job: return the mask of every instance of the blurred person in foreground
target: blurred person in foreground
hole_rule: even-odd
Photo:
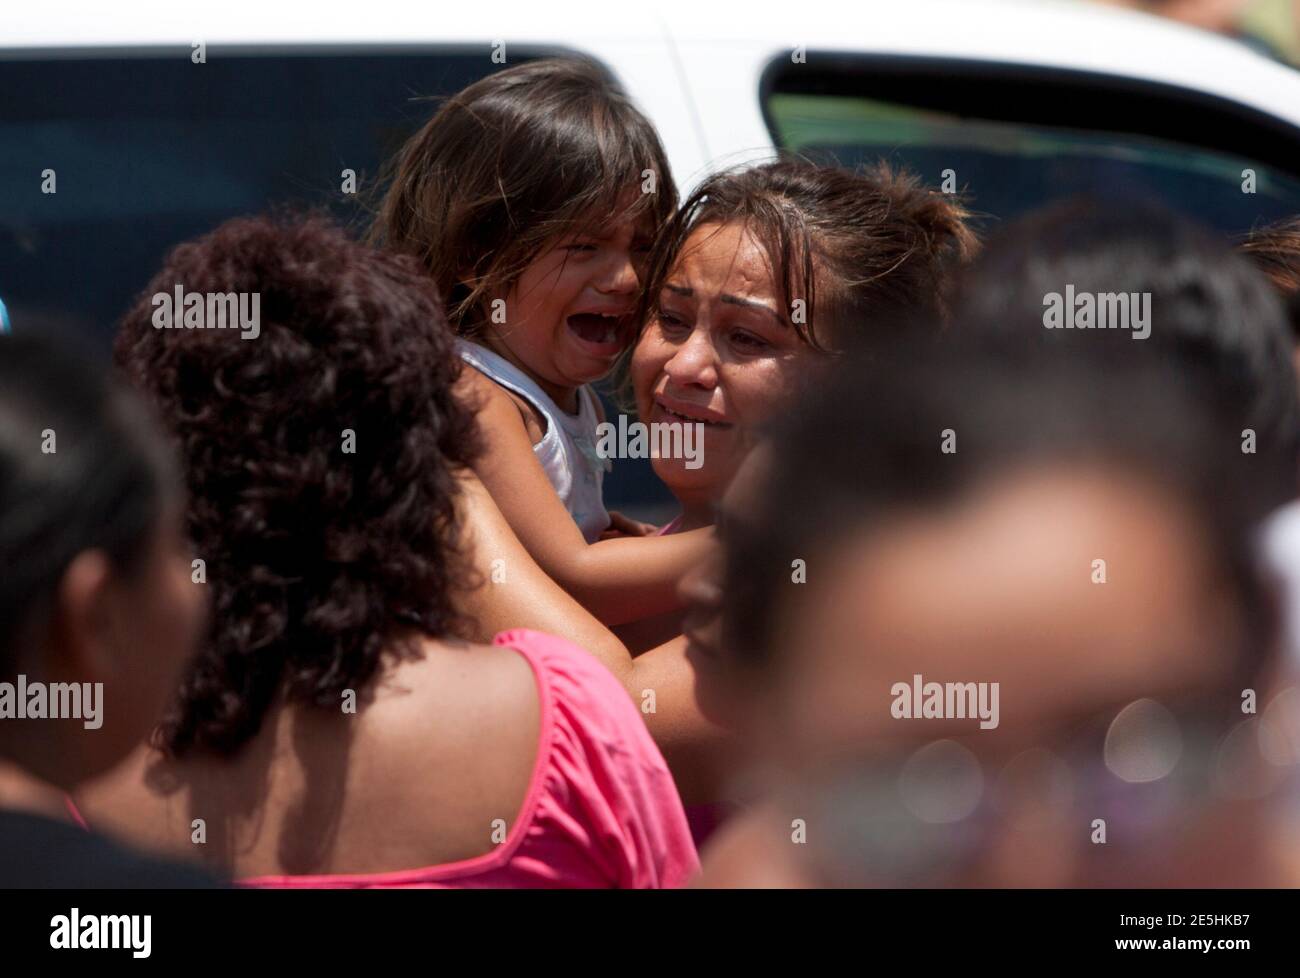
[[[1300,376],[1300,216],[1253,229],[1239,244],[1239,249],[1268,279],[1286,306],[1291,333],[1293,365]],[[1283,615],[1292,668],[1300,673],[1300,502],[1293,501],[1279,510],[1266,525],[1263,535],[1264,552],[1271,568],[1285,588]]]
[[[1300,664],[1300,506],[1295,505],[1300,419],[1296,374],[1297,311],[1300,307],[1300,236],[1293,221],[1256,229],[1236,248],[1185,218],[1139,201],[1107,202],[1081,197],[1045,207],[996,234],[962,277],[955,302],[966,316],[964,329],[1011,347],[1036,346],[1063,356],[1088,358],[1102,372],[1114,363],[1144,357],[1200,367],[1208,386],[1205,393],[1240,434],[1242,452],[1234,471],[1260,494],[1261,505],[1276,510],[1257,535],[1262,556],[1282,588],[1282,618],[1291,669]],[[1093,328],[1045,328],[1046,296],[1069,294],[1081,305],[1094,296]],[[1097,329],[1103,296],[1107,306],[1124,297],[1130,321]]]
[[[1012,349],[1035,346],[1052,355],[1087,358],[1098,372],[1140,357],[1194,367],[1221,416],[1238,430],[1242,440],[1241,475],[1275,506],[1296,496],[1300,419],[1290,326],[1277,291],[1251,261],[1213,233],[1181,215],[1140,200],[1105,201],[1083,195],[1048,205],[1003,228],[961,274],[954,302],[964,320],[960,330]]]
[[[190,560],[182,528],[183,499],[174,466],[144,408],[100,370],[35,337],[0,337],[0,798],[0,887],[193,887],[213,884],[203,873],[127,850],[77,825],[65,803],[65,793],[120,761],[156,722],[197,640],[205,615],[203,590],[191,583]]]
[[[1033,348],[972,348],[954,341],[943,349],[883,352],[847,365],[748,461],[728,494],[722,525],[726,552],[721,593],[706,579],[692,581],[691,654],[700,663],[703,706],[754,739],[767,763],[760,777],[769,797],[722,833],[705,855],[704,886],[1284,886],[1300,882],[1291,794],[1300,742],[1295,688],[1270,695],[1275,633],[1269,593],[1251,555],[1251,529],[1261,513],[1260,494],[1244,472],[1239,433],[1205,393],[1214,386],[1204,367],[1141,356],[1098,364]]]

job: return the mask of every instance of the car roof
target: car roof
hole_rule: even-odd
[[[682,0],[662,0],[646,5],[573,0],[560,6],[528,0],[494,0],[489,4],[435,5],[423,0],[314,0],[308,5],[267,3],[263,0],[201,0],[180,5],[172,0],[141,0],[128,4],[107,4],[99,0],[45,0],[11,6],[5,13],[0,51],[190,44],[303,44],[320,45],[532,42],[574,47],[600,56],[600,46],[669,37],[678,43],[758,46],[773,53],[795,47],[997,60],[1119,74],[1176,84],[1244,101],[1300,124],[1300,73],[1229,39],[1140,12],[1066,0],[858,0],[851,8],[839,0],[750,0],[740,9]]]
[[[573,0],[560,5],[529,0],[501,0],[445,6],[421,0],[314,0],[309,4],[277,4],[259,0],[144,0],[112,5],[100,0],[42,0],[9,6],[0,38],[0,59],[129,53],[131,49],[176,45],[334,47],[483,45],[486,58],[493,42],[572,49],[592,55],[609,66],[660,127],[678,173],[700,173],[714,157],[763,151],[771,145],[758,104],[758,81],[765,65],[793,49],[985,61],[1113,75],[1188,89],[1236,102],[1300,128],[1300,73],[1232,40],[1135,11],[1068,0],[856,0],[850,7],[841,0],[748,0],[742,7],[703,4],[693,0],[658,0],[650,5]]]

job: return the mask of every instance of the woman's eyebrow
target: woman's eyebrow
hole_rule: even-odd
[[[724,303],[757,309],[767,313],[783,326],[787,324],[774,307],[767,303],[756,300],[729,294],[723,294],[718,298]],[[693,288],[666,282],[663,288],[675,294],[687,298],[693,298],[695,294]]]
[[[720,301],[724,303],[743,306],[753,308],[767,312],[781,324],[785,326],[785,322],[775,308],[768,303],[729,294],[720,295]]]

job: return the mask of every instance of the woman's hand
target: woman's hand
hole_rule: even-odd
[[[616,511],[610,511],[609,515],[611,522],[609,527],[603,531],[600,537],[601,540],[632,536],[652,536],[658,534],[659,528],[651,524],[634,520]]]

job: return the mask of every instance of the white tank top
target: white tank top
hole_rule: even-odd
[[[579,410],[576,416],[564,411],[523,371],[486,347],[464,339],[457,339],[458,351],[463,360],[500,386],[522,397],[542,415],[547,424],[543,439],[532,447],[557,494],[579,527],[588,543],[594,542],[611,523],[603,503],[602,488],[604,474],[612,467],[610,461],[599,456],[596,449],[599,418],[596,395],[588,384],[577,389]]]

